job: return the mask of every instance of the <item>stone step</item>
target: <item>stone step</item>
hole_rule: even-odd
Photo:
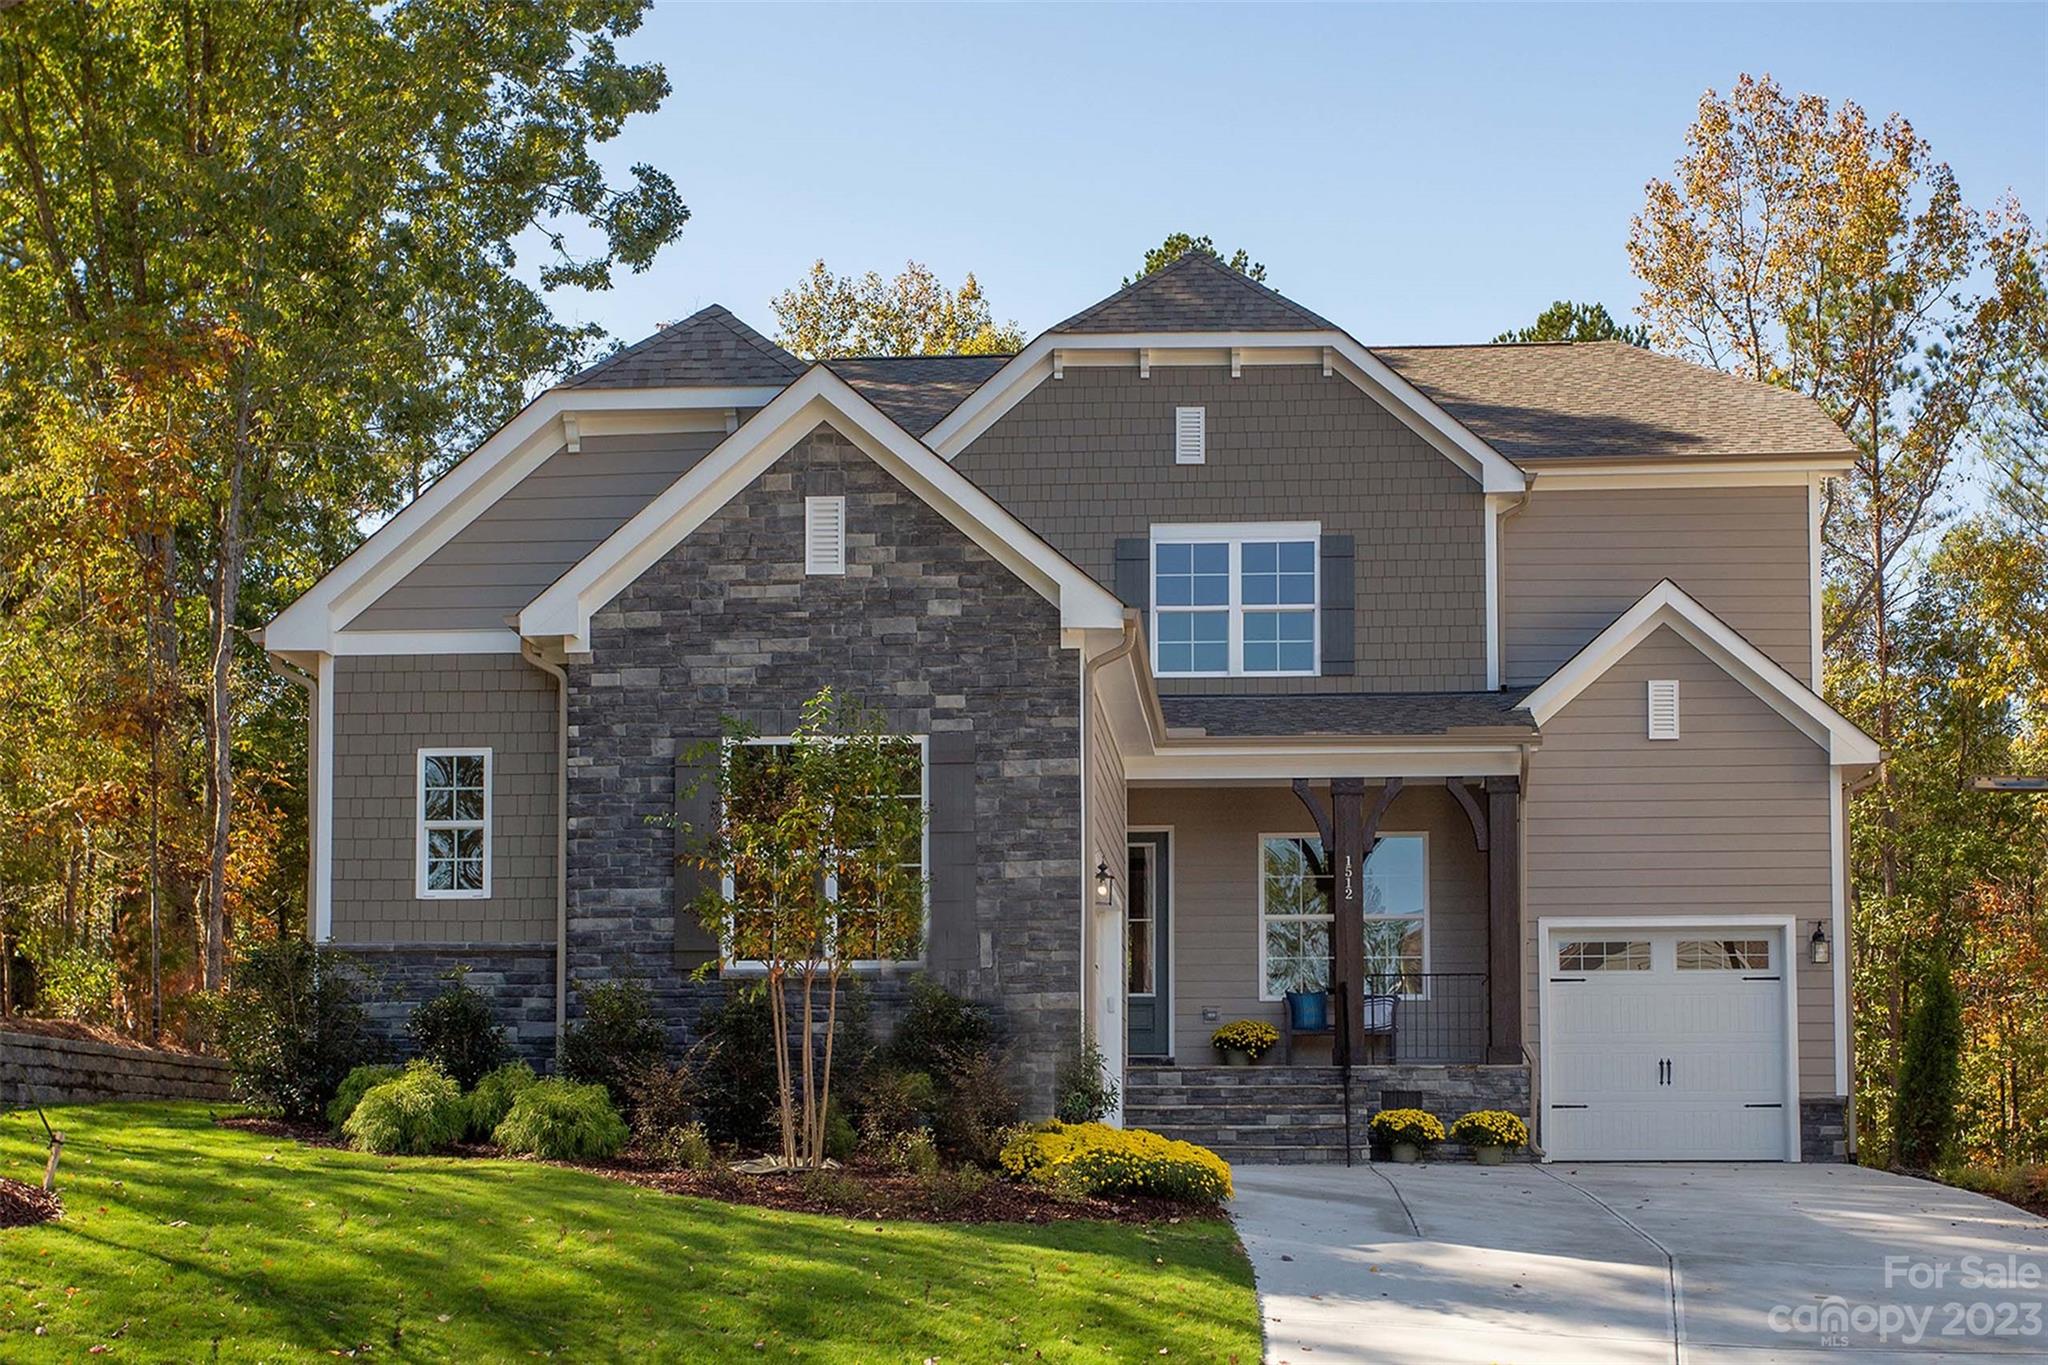
[[[1194,1105],[1180,1106],[1132,1105],[1125,1108],[1124,1115],[1127,1126],[1154,1128],[1165,1126],[1208,1125],[1213,1126],[1297,1126],[1316,1123],[1341,1125],[1344,1119],[1342,1108],[1333,1106],[1274,1111],[1261,1109]],[[1354,1122],[1362,1123],[1366,1117],[1353,1112]]]
[[[1343,1073],[1336,1067],[1276,1067],[1133,1067],[1126,1074],[1127,1084],[1139,1087],[1160,1084],[1166,1085],[1192,1083],[1247,1087],[1301,1084],[1338,1084]]]

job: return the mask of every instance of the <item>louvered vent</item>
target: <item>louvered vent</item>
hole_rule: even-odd
[[[1677,680],[1650,680],[1647,685],[1648,699],[1648,738],[1654,740],[1677,740],[1680,736],[1679,699],[1679,684]]]
[[[814,575],[843,575],[846,570],[846,501],[843,496],[815,497],[806,497],[806,573]]]
[[[1176,407],[1175,434],[1176,464],[1200,464],[1205,462],[1206,444],[1206,424],[1205,407]]]

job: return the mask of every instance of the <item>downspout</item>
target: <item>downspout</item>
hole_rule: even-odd
[[[1123,619],[1123,637],[1120,643],[1096,658],[1088,659],[1083,645],[1080,679],[1079,742],[1080,771],[1081,881],[1081,946],[1084,968],[1081,985],[1083,1037],[1087,1037],[1094,983],[1088,976],[1089,969],[1099,971],[1100,962],[1094,962],[1091,950],[1094,935],[1093,870],[1086,861],[1092,842],[1089,801],[1092,772],[1090,757],[1091,738],[1088,721],[1094,680],[1101,667],[1128,657],[1137,643],[1139,632],[1137,612],[1126,608]],[[1118,1076],[1118,1107],[1113,1119],[1121,1127],[1123,1076]]]
[[[567,902],[568,800],[567,794],[568,727],[568,681],[565,669],[543,657],[536,641],[521,639],[521,652],[526,661],[555,680],[557,700],[556,754],[557,778],[555,870],[556,874],[555,939],[555,1062],[559,1073],[566,1020],[568,906]]]
[[[264,657],[274,674],[298,687],[306,694],[308,711],[306,777],[307,802],[306,817],[307,842],[304,933],[309,942],[314,936],[318,841],[315,834],[319,794],[316,770],[320,738],[318,733],[319,717],[317,679],[289,661],[267,651]]]

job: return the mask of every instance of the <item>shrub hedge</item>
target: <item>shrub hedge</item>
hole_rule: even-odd
[[[378,1154],[426,1154],[446,1147],[463,1137],[467,1125],[468,1105],[455,1081],[431,1063],[415,1062],[396,1078],[375,1085],[365,1093],[343,1125],[343,1132],[358,1149]]]
[[[1065,1124],[1055,1119],[1014,1136],[1001,1150],[1001,1166],[1009,1176],[1085,1195],[1146,1195],[1211,1206],[1233,1196],[1229,1164],[1207,1148],[1140,1129],[1116,1129],[1100,1123]]]
[[[619,1153],[629,1138],[627,1126],[612,1104],[604,1086],[551,1078],[540,1080],[520,1091],[503,1121],[496,1128],[494,1138],[505,1151],[555,1160],[605,1160]]]

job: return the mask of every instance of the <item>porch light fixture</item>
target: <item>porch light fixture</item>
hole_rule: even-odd
[[[1812,934],[1809,939],[1810,959],[1814,965],[1827,965],[1831,959],[1831,945],[1827,935],[1825,921],[1817,921]]]
[[[1108,907],[1111,903],[1114,878],[1105,860],[1099,860],[1095,870],[1094,891],[1097,906]]]

